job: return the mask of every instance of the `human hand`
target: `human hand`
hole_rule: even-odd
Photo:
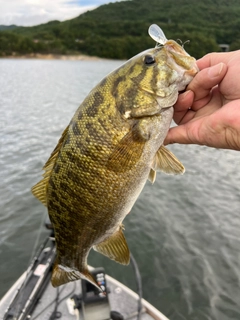
[[[166,138],[164,144],[178,143],[185,144],[194,144],[205,145],[210,147],[240,150],[240,50],[226,53],[210,53],[197,61],[200,71],[189,84],[185,93],[180,94],[177,102],[174,107],[174,120],[179,126],[170,129]]]

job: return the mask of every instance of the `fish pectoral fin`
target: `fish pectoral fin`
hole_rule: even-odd
[[[156,176],[156,171],[152,169],[150,169],[149,176],[148,175],[148,180],[153,184],[155,182]]]
[[[54,166],[58,155],[63,143],[66,138],[69,126],[64,130],[61,137],[59,140],[57,145],[50,156],[43,168],[45,171],[43,175],[43,179],[38,182],[35,186],[33,186],[31,190],[34,196],[39,200],[46,206],[47,206],[47,194],[46,196],[47,190],[47,186]]]
[[[128,265],[130,261],[130,252],[124,235],[122,231],[122,230],[121,226],[120,229],[116,232],[113,235],[97,245],[93,247],[94,250],[102,254],[115,261],[124,265]]]
[[[97,287],[98,289],[102,291],[102,290],[99,286],[96,281],[88,270],[87,268],[83,271],[73,270],[71,269],[67,270],[62,267],[56,262],[53,269],[51,281],[53,287],[57,287],[66,283],[81,279],[83,279],[87,280]]]
[[[152,165],[152,170],[159,171],[161,171],[167,174],[183,174],[185,171],[185,169],[181,162],[176,158],[172,152],[168,150],[165,146],[162,145],[158,150],[154,158]]]
[[[115,172],[124,172],[129,170],[135,166],[137,161],[139,160],[142,154],[145,142],[145,141],[141,136],[137,127],[135,127],[127,133],[113,150],[110,156],[107,163],[107,168]]]

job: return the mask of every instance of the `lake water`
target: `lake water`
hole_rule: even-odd
[[[186,167],[186,173],[182,176],[169,176],[159,173],[153,186],[148,182],[131,212],[124,221],[126,237],[130,248],[136,259],[142,276],[144,297],[172,320],[225,320],[240,319],[240,152],[188,145],[174,145],[169,147]],[[27,267],[39,241],[47,234],[43,225],[47,210],[31,195],[30,188],[40,179],[41,169],[80,103],[94,85],[104,76],[123,62],[117,61],[78,61],[14,60],[0,59],[0,238],[0,298]],[[93,251],[88,262],[94,266],[103,266],[107,273],[136,290],[134,274],[131,266],[125,267],[115,263]]]

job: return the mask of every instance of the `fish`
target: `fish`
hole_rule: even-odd
[[[185,169],[181,163],[163,144],[173,117],[173,107],[178,97],[179,91],[184,90],[198,71],[196,60],[187,53],[182,46],[173,40],[164,39],[164,43],[160,43],[155,47],[141,52],[110,73],[92,89],[76,111],[68,126],[63,132],[56,147],[45,164],[43,178],[32,189],[32,194],[47,207],[49,216],[54,229],[56,245],[56,259],[53,269],[51,281],[54,288],[66,283],[80,279],[86,279],[101,290],[88,268],[87,258],[91,249],[96,251],[121,264],[128,265],[130,260],[130,252],[124,234],[123,220],[130,211],[148,179],[154,184],[157,170],[169,174],[183,174]]]

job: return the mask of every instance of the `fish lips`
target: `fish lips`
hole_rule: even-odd
[[[193,66],[190,70],[185,71],[184,75],[185,77],[185,81],[183,83],[179,83],[178,90],[179,94],[184,93],[186,91],[187,87],[194,77],[199,71],[199,69],[197,65]]]

